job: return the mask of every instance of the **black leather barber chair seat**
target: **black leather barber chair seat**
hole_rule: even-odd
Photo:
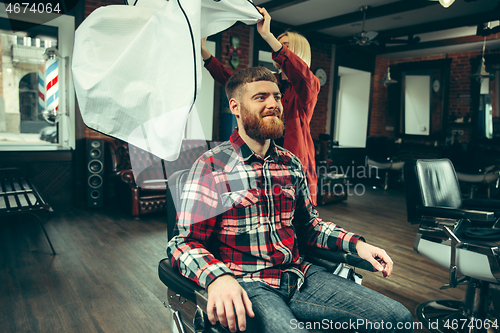
[[[459,184],[453,165],[447,158],[437,160],[425,160],[407,161],[404,168],[406,187],[406,197],[408,221],[413,224],[421,224],[413,247],[417,252],[445,267],[449,268],[449,283],[442,288],[455,287],[460,284],[468,284],[464,301],[442,300],[429,301],[422,304],[417,308],[417,317],[431,332],[468,332],[485,331],[484,327],[489,328],[488,332],[499,332],[498,310],[491,306],[492,292],[497,292],[500,281],[500,235],[499,222],[500,200],[462,200]]]
[[[168,287],[168,292],[169,304],[165,305],[172,310],[173,318],[173,332],[179,331],[179,333],[188,332],[222,332],[226,333],[230,331],[218,324],[214,326],[207,320],[206,313],[207,295],[206,290],[190,280],[181,275],[176,269],[172,268],[168,259],[163,259],[159,264],[158,271],[160,280]],[[321,265],[331,272],[335,272],[340,264],[345,264],[373,272],[374,268],[369,262],[362,259],[357,256],[341,251],[330,251],[309,247],[300,251],[305,254],[306,260],[317,265]],[[173,236],[176,220],[176,209],[180,204],[180,195],[183,189],[189,170],[182,170],[176,172],[169,177],[167,187],[167,222],[168,240]]]
[[[384,174],[384,183],[383,187],[385,191],[388,188],[389,178],[389,172],[395,172],[400,176],[405,162],[400,160],[397,157],[397,146],[393,139],[383,136],[379,137],[373,136],[368,136],[366,144],[366,158],[365,165],[369,174],[371,174],[373,169],[376,170],[376,178],[380,178],[380,174]]]

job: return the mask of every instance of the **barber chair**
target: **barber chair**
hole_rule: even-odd
[[[395,171],[399,174],[401,173],[404,165],[404,161],[399,161],[396,156],[397,148],[396,143],[392,139],[383,136],[379,137],[373,136],[368,136],[366,144],[366,156],[365,165],[370,175],[372,169],[376,169],[376,175],[379,179],[379,172],[381,169],[384,174],[384,183],[383,187],[385,191],[388,187],[389,177],[389,171]]]
[[[491,166],[486,168],[475,173],[457,172],[457,176],[459,181],[463,182],[470,183],[469,198],[473,198],[476,197],[477,186],[484,183],[487,187],[487,198],[491,198],[491,191],[492,187],[499,188],[500,179],[499,177],[500,173],[495,166]]]
[[[460,182],[468,187],[468,197],[471,199],[477,197],[478,187],[482,186],[486,186],[486,197],[490,199],[492,187],[498,189],[500,184],[500,167],[494,164],[495,160],[491,160],[492,152],[487,151],[479,145],[469,144],[465,147],[460,143],[455,143],[448,148],[445,156],[451,160],[456,170],[457,177]]]
[[[407,161],[404,168],[406,187],[407,216],[410,223],[420,225],[414,245],[415,251],[443,266],[449,268],[449,283],[440,289],[466,284],[467,288],[464,301],[444,300],[435,300],[426,302],[418,306],[416,313],[419,320],[432,332],[475,332],[490,328],[487,332],[499,332],[498,309],[491,309],[492,293],[497,292],[500,281],[500,231],[499,226],[500,200],[462,200],[459,184],[453,165],[447,158],[438,160],[421,160]]]
[[[160,261],[158,271],[160,280],[168,287],[168,294],[169,302],[165,306],[171,310],[173,316],[172,331],[181,333],[188,332],[195,332],[228,333],[230,331],[218,323],[213,326],[208,319],[206,313],[206,308],[208,297],[206,290],[180,274],[177,269],[172,268],[168,258]],[[338,271],[339,265],[345,264],[372,272],[375,270],[369,262],[355,255],[349,254],[343,251],[331,251],[310,247],[300,249],[308,262],[325,267],[331,273]],[[180,195],[189,172],[189,170],[181,170],[172,174],[168,179],[167,192],[167,223],[168,239],[173,238],[175,225],[177,220],[176,209],[180,204]]]

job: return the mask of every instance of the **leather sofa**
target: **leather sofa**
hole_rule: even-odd
[[[179,159],[171,162],[161,159],[156,156],[125,142],[114,139],[106,143],[108,160],[106,164],[108,170],[109,180],[114,187],[115,195],[122,209],[135,218],[148,214],[166,212],[166,179],[177,170],[189,169],[199,156],[209,149],[213,148],[222,142],[198,140],[183,140]]]

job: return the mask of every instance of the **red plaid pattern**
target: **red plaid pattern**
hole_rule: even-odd
[[[299,277],[299,289],[303,282],[305,273],[309,265],[300,256],[298,246],[300,242],[321,248],[339,248],[355,254],[355,246],[360,236],[346,231],[333,223],[322,221],[312,205],[306,177],[300,160],[288,151],[272,143],[266,158],[259,157],[247,146],[235,129],[230,140],[203,154],[191,168],[181,196],[182,202],[179,210],[176,234],[169,242],[167,252],[173,267],[177,267],[183,275],[205,288],[217,277],[224,274],[231,274],[242,281],[262,281],[274,287],[279,287],[282,271],[294,271]]]

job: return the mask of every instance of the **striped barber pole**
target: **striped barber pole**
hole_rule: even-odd
[[[59,100],[58,77],[58,60],[54,58],[50,58],[46,60],[45,67],[45,87],[46,93],[45,98],[46,96],[45,102],[47,110],[58,110],[59,106]]]
[[[39,113],[42,113],[45,108],[45,70],[44,66],[39,65],[38,68],[38,99]]]

